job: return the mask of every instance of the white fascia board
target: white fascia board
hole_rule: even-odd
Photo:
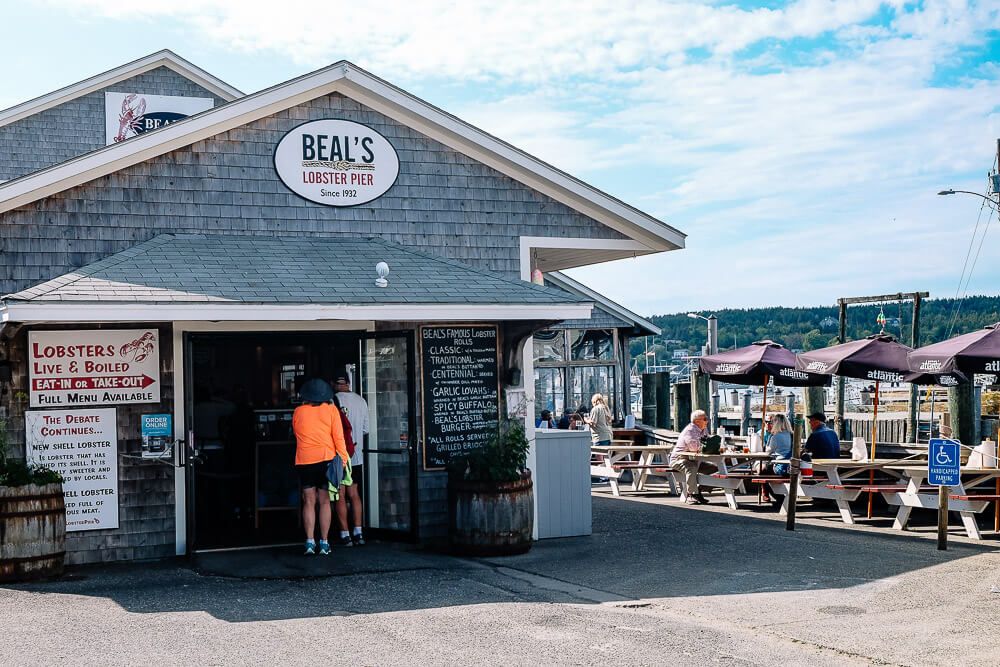
[[[590,318],[593,303],[526,305],[425,304],[347,305],[274,305],[246,304],[126,304],[49,302],[45,303],[7,303],[0,310],[3,322],[37,323],[42,322],[120,322],[143,321],[315,321],[322,320],[463,321],[501,320],[556,320]]]
[[[170,125],[164,128],[94,152],[0,186],[0,213],[212,136],[313,99],[335,92],[340,92],[470,157],[490,166],[524,184],[642,243],[654,252],[683,248],[686,239],[683,233],[564,173],[559,170],[345,62],[341,62]]]
[[[644,255],[661,251],[635,240],[602,239],[558,237],[539,237],[521,236],[519,242],[520,276],[522,280],[530,280],[531,266],[531,250],[539,248],[550,248],[584,250],[604,250],[633,253],[637,255]]]
[[[168,50],[163,50],[140,59],[7,109],[0,112],[0,127],[41,112],[82,96],[104,88],[162,66],[168,67],[226,101],[231,101],[244,96],[242,92]]]
[[[554,284],[580,296],[594,300],[599,305],[625,320],[629,321],[658,335],[662,334],[662,329],[648,320],[640,316],[583,284],[559,272],[551,272],[546,274],[547,279],[551,280]]]

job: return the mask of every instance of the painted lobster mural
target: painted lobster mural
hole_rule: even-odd
[[[140,97],[136,103],[137,94],[130,94],[122,101],[122,107],[119,119],[120,126],[117,134],[114,139],[115,143],[123,141],[127,138],[127,133],[130,129],[133,133],[137,133],[141,126],[141,117],[144,115],[146,107],[146,99]]]

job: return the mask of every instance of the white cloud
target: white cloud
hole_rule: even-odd
[[[107,21],[146,19],[186,26],[212,44],[260,57],[273,55],[315,68],[345,57],[404,87],[446,81],[458,102],[448,110],[505,140],[665,220],[689,234],[688,250],[579,270],[580,278],[642,313],[755,304],[831,303],[838,295],[931,288],[938,297],[953,293],[979,205],[933,195],[942,186],[984,190],[979,178],[993,160],[993,138],[1000,135],[1000,77],[992,64],[962,68],[964,54],[979,49],[1000,25],[1000,11],[992,3],[958,1],[799,0],[779,9],[745,9],[723,2],[614,1],[468,2],[437,0],[379,3],[286,2],[195,0],[132,4],[127,12],[102,0],[45,0],[69,13]],[[995,290],[1000,254],[988,239],[970,290]],[[637,295],[635,284],[652,285]]]
[[[115,20],[174,19],[190,25],[215,43],[241,50],[272,52],[304,65],[321,66],[345,57],[388,76],[477,79],[483,77],[537,81],[637,67],[698,47],[729,54],[764,39],[811,37],[871,18],[881,5],[875,0],[800,0],[783,9],[741,9],[735,6],[652,0],[591,0],[583,4],[575,0],[468,2],[449,0],[424,0],[420,2],[342,3],[311,0],[286,0],[278,6],[269,0],[177,0],[129,4],[128,12],[104,0],[43,0],[48,4],[84,16]]]

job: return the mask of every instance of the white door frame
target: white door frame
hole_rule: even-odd
[[[175,554],[184,555],[188,553],[187,534],[187,467],[180,467],[181,455],[180,448],[186,446],[185,402],[185,366],[184,333],[295,332],[375,331],[375,321],[325,320],[323,321],[234,322],[174,321],[172,337],[173,353],[173,379],[174,393],[173,406],[175,443],[182,443],[174,447],[175,515]]]

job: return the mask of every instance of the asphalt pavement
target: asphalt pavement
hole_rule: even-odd
[[[538,542],[527,555],[493,559],[462,559],[386,543],[336,551],[329,557],[302,557],[295,548],[199,555],[192,559],[74,568],[60,581],[0,586],[0,665],[139,664],[520,665],[524,664],[737,665],[1000,665],[1000,541],[971,542],[955,535],[948,552],[937,552],[928,530],[902,535],[876,520],[873,527],[846,528],[828,513],[803,512],[796,531],[790,533],[774,514],[754,506],[733,513],[717,497],[710,506],[688,507],[658,495],[617,499],[595,493],[593,536]]]

